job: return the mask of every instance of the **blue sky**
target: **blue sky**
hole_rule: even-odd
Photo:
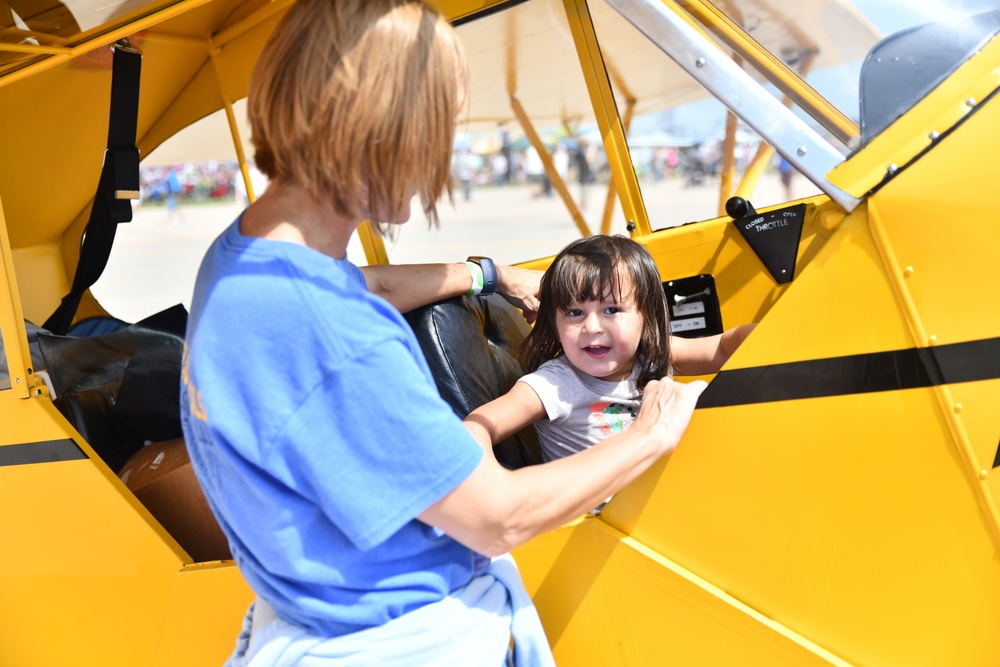
[[[857,7],[885,34],[890,34],[907,27],[957,14],[970,14],[1000,8],[1000,1],[996,0],[855,0],[853,4]]]

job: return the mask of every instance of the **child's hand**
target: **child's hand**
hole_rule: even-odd
[[[672,451],[680,441],[692,415],[699,396],[708,384],[704,381],[696,381],[688,383],[680,383],[668,378],[651,381],[645,386],[640,410],[631,428],[650,429],[662,455]]]

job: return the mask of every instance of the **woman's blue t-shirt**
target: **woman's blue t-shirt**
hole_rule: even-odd
[[[466,479],[482,458],[482,450],[438,393],[412,331],[394,307],[367,291],[361,271],[346,259],[338,261],[301,245],[242,236],[237,219],[210,247],[199,271],[189,318],[181,392],[184,432],[197,475],[231,545],[234,558],[251,587],[286,620],[323,636],[338,636],[381,624],[464,586],[483,565],[484,558],[415,517]]]

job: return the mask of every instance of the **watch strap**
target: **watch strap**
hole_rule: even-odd
[[[482,296],[487,296],[494,293],[497,286],[498,278],[498,273],[495,264],[491,258],[479,256],[471,256],[467,258],[467,262],[472,262],[481,268],[483,275],[483,285],[479,295]]]

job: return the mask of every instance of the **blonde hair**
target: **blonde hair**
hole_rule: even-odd
[[[466,64],[461,45],[450,24],[435,10],[415,0],[298,0],[289,10],[263,49],[250,81],[248,108],[256,164],[267,177],[300,185],[319,202],[330,202],[338,214],[359,220],[381,211],[398,211],[416,193],[430,222],[437,224],[436,202],[445,191],[451,197],[450,163],[456,118],[461,106],[460,90],[465,88]]]

